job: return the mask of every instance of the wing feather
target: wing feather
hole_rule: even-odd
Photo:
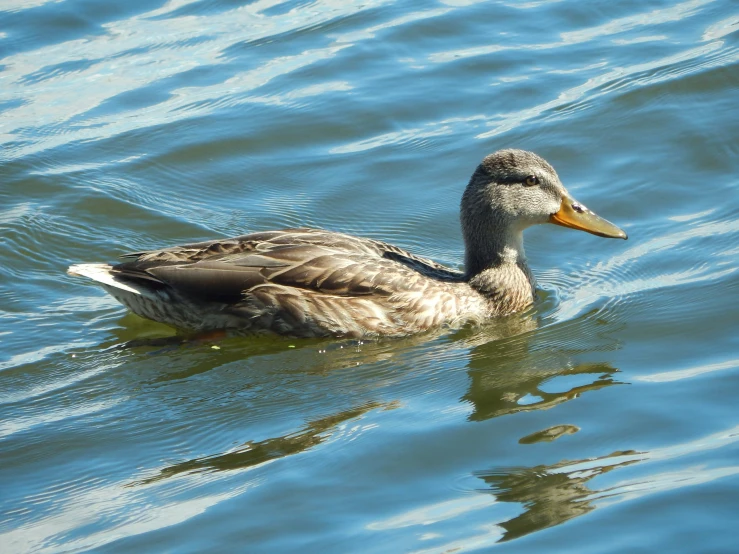
[[[444,282],[461,282],[462,275],[431,260],[416,256],[400,248],[382,242],[333,232],[310,229],[288,229],[280,231],[254,233],[224,240],[188,244],[159,250],[138,252],[126,255],[130,260],[114,266],[113,270],[125,279],[146,282],[152,286],[166,286],[196,299],[234,303],[244,300],[245,295],[255,293],[258,287],[270,284],[339,297],[385,297],[405,291],[412,291],[428,285],[429,278]],[[279,299],[271,298],[269,302],[283,303],[285,311],[297,319],[306,306],[283,294]]]

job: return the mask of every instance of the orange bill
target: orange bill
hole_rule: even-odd
[[[569,196],[565,196],[562,200],[559,210],[549,218],[550,222],[559,225],[588,232],[595,235],[608,238],[617,238],[628,239],[627,234],[621,229],[612,223],[602,218]]]

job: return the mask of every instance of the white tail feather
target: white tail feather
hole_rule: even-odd
[[[143,294],[146,292],[120,281],[114,275],[109,272],[113,267],[107,264],[98,263],[96,264],[76,264],[69,267],[67,273],[71,275],[82,276],[87,277],[104,285],[123,290],[139,295]]]

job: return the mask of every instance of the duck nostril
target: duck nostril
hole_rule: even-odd
[[[582,205],[576,202],[572,202],[572,209],[577,212],[580,213],[584,213],[587,209]]]

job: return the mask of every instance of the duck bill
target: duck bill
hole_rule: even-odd
[[[559,210],[550,216],[549,221],[558,225],[588,232],[595,235],[608,238],[616,238],[627,239],[627,234],[621,229],[612,223],[602,218],[572,198],[565,195],[562,200]]]

